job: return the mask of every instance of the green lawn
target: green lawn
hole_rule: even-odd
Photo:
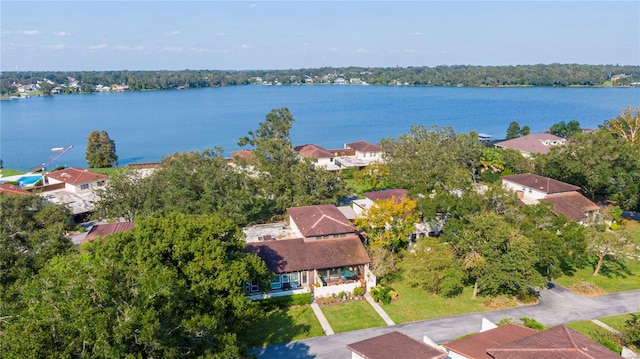
[[[17,175],[21,175],[25,173],[25,172],[13,169],[6,168],[2,168],[1,170],[0,168],[0,175],[1,173],[3,177],[5,177]]]
[[[387,325],[384,321],[371,306],[368,302],[364,301],[353,301],[331,306],[322,307],[321,309],[335,333],[338,333]]]
[[[472,288],[465,288],[462,294],[454,298],[445,298],[430,294],[421,289],[412,287],[401,282],[395,282],[390,285],[400,296],[399,300],[387,305],[381,306],[396,323],[402,323],[467,313],[487,311],[487,307],[483,305],[484,298],[479,297],[471,300]]]
[[[309,338],[323,335],[323,331],[310,306],[304,306],[285,308],[267,313],[266,317],[241,336],[241,340],[244,340],[250,348],[262,347],[275,344]]]
[[[576,322],[568,323],[567,326],[594,340],[618,353],[620,352],[623,343],[617,335],[601,327],[590,321],[580,321]],[[621,315],[601,318],[597,319],[617,330],[621,330],[624,325],[625,321],[632,318],[632,314],[627,314]],[[638,349],[631,345],[632,350]],[[635,313],[635,315],[639,315],[640,313]]]
[[[613,316],[609,317],[599,318],[599,320],[615,329],[619,331],[624,327],[626,321],[632,319],[634,315],[639,316],[640,314],[640,313],[634,313],[632,314],[628,314]]]
[[[110,176],[114,175],[117,172],[123,169],[123,167],[113,167],[109,168],[93,168],[89,169],[90,171],[103,174]]]
[[[574,283],[581,281],[590,282],[596,285],[609,293],[640,289],[640,261],[629,259],[623,264],[611,262],[604,264],[598,276],[593,277],[593,267],[591,266],[577,270],[572,276],[562,276],[553,280],[557,283],[568,288]]]

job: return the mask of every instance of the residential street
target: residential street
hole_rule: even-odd
[[[350,351],[345,348],[347,344],[355,342],[395,330],[399,331],[420,340],[425,334],[438,343],[442,343],[466,334],[479,331],[483,317],[495,322],[507,317],[515,319],[522,317],[531,317],[546,325],[554,325],[573,321],[594,319],[607,316],[636,312],[640,312],[640,290],[613,294],[592,298],[583,297],[575,294],[560,286],[554,286],[541,292],[539,304],[508,309],[497,311],[463,315],[368,329],[320,337],[272,346],[254,351],[261,358],[287,359],[292,358],[342,358],[346,359],[351,357]]]

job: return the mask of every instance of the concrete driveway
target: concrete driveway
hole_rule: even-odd
[[[541,290],[539,304],[496,311],[462,315],[368,329],[314,338],[271,346],[253,351],[260,358],[286,359],[291,358],[342,358],[347,359],[351,357],[351,352],[345,348],[347,344],[355,342],[393,331],[399,331],[419,340],[426,334],[432,339],[439,343],[443,343],[463,335],[479,331],[482,317],[497,322],[506,317],[512,318],[516,320],[521,317],[531,317],[546,325],[555,325],[574,321],[594,319],[607,316],[636,312],[640,312],[640,290],[613,294],[591,298],[580,296],[573,293],[562,287],[552,285],[549,289]]]

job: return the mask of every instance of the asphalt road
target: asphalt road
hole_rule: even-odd
[[[352,343],[392,331],[399,331],[421,341],[425,334],[438,343],[443,343],[463,335],[479,331],[483,317],[488,319],[495,323],[506,317],[512,318],[516,320],[521,317],[528,317],[533,318],[546,325],[555,325],[574,321],[594,319],[614,315],[636,312],[640,312],[640,290],[613,294],[591,298],[580,296],[573,293],[562,287],[553,285],[550,289],[541,290],[538,304],[496,311],[470,314],[414,322],[390,326],[373,328],[292,342],[275,345],[253,351],[258,357],[267,359],[312,358],[322,359],[327,358],[347,359],[351,357],[351,352],[345,348],[347,344]]]

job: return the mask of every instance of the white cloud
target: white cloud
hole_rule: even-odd
[[[105,43],[101,43],[101,44],[89,46],[89,50],[96,50],[105,49],[109,46]]]
[[[356,51],[356,53],[360,53],[358,54],[365,53],[369,53],[369,50],[365,48],[357,48]]]
[[[30,36],[35,35],[39,35],[42,33],[38,30],[20,30],[15,32],[17,34]]]
[[[137,46],[119,45],[115,45],[111,48],[115,50],[130,51],[141,51],[145,49],[145,47],[143,46]]]
[[[71,33],[64,31],[61,31],[53,33],[54,36],[59,36],[64,37],[71,36]]]
[[[234,45],[233,48],[240,49],[247,49],[251,48],[251,46],[247,44],[242,44],[238,45]]]
[[[423,32],[414,32],[413,35],[416,36],[426,36],[427,34]]]
[[[59,50],[68,49],[69,47],[69,46],[62,44],[51,44],[49,45],[44,45],[43,48],[53,50]]]
[[[176,30],[172,31],[165,34],[172,36],[175,36],[180,34],[180,31]]]
[[[161,51],[172,52],[182,52],[184,48],[180,47],[168,46],[164,46],[160,48]]]

